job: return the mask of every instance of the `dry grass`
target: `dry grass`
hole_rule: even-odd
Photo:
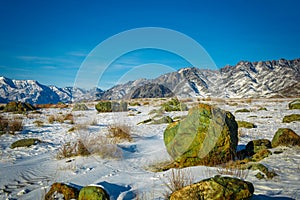
[[[0,135],[3,134],[7,133],[10,134],[14,134],[19,131],[22,131],[23,129],[23,119],[19,117],[14,117],[11,119],[6,118],[2,116],[0,116]]]
[[[230,162],[225,164],[224,164],[217,168],[217,173],[221,175],[228,175],[244,180],[246,179],[249,173],[249,170],[247,169],[243,169],[241,165],[235,164],[234,162]]]
[[[77,140],[76,142],[68,142],[61,146],[61,147],[58,151],[56,156],[57,158],[58,159],[62,159],[77,156],[86,156],[90,154],[90,153],[84,144],[81,140]]]
[[[44,124],[44,122],[40,120],[37,120],[33,122],[37,127],[42,127]]]
[[[109,138],[113,138],[115,139],[115,143],[119,143],[124,141],[128,141],[130,142],[132,141],[131,128],[130,126],[123,124],[113,124],[108,127],[108,132],[109,132],[107,136]]]
[[[168,190],[164,195],[165,199],[169,199],[170,194],[183,188],[189,185],[193,184],[193,183],[195,179],[191,173],[192,172],[181,169],[171,169],[171,171],[167,176],[165,181],[163,181]]]

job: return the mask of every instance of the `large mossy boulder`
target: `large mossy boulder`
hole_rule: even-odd
[[[99,102],[99,103],[95,105],[96,110],[99,112],[123,112],[128,110],[128,107],[127,102],[122,102],[124,101],[119,102],[111,101],[103,101]]]
[[[76,188],[63,183],[53,183],[51,187],[47,194],[45,196],[45,200],[50,200],[63,199],[65,200],[78,199],[79,190]]]
[[[207,199],[211,200],[216,199],[233,199],[237,200],[242,199],[250,199],[254,192],[254,188],[252,183],[235,178],[231,177],[223,177],[217,175],[215,177],[203,180],[199,182],[183,188],[177,191],[172,193],[169,200],[179,200],[202,199]]]
[[[278,146],[300,146],[300,136],[295,133],[294,131],[288,128],[279,128],[275,134],[273,138],[271,144],[272,142],[272,147],[274,148]]]
[[[83,187],[80,191],[78,200],[108,200],[110,199],[108,194],[107,193],[103,188],[96,186],[85,186],[87,187]]]
[[[284,123],[288,123],[296,121],[300,121],[300,114],[292,114],[290,115],[284,116],[283,120],[281,121]]]
[[[271,141],[270,141],[266,139],[256,139],[258,140],[253,140],[247,143],[246,148],[247,152],[251,153],[249,154],[254,154],[259,152],[259,151],[264,149],[268,149],[272,148]]]
[[[8,103],[7,103],[3,110],[5,112],[6,112],[23,113],[28,111],[32,111],[37,109],[32,105],[28,103],[19,102],[15,102],[13,101]]]
[[[199,105],[190,109],[187,117],[181,121],[172,123],[168,126],[164,132],[164,141],[167,151],[174,160],[176,165],[179,167],[183,167],[199,165],[215,166],[233,159],[235,154],[238,141],[238,126],[234,116],[229,112],[213,106],[205,104],[199,104]]]
[[[288,104],[289,109],[300,109],[300,99],[297,99],[293,101]]]

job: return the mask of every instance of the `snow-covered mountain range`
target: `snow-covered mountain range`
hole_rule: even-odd
[[[247,98],[251,97],[255,98],[268,97],[300,97],[300,57],[299,59],[289,60],[281,59],[277,61],[268,61],[252,62],[242,61],[234,66],[227,66],[217,70],[200,69],[195,67],[189,68],[184,68],[174,72],[162,75],[155,79],[150,80],[146,79],[140,79],[115,86],[105,91],[96,88],[89,90],[69,87],[63,88],[59,88],[55,86],[45,86],[34,80],[13,80],[4,77],[0,77],[0,102],[5,103],[9,101],[21,101],[36,104],[65,102],[85,100],[108,99],[125,99],[140,97],[147,97],[147,91],[151,91],[150,97],[156,96],[170,95],[170,91],[175,95],[179,97],[209,97],[232,98]],[[151,84],[155,86],[155,89],[149,90]],[[156,90],[160,94],[154,94]]]
[[[98,99],[101,95],[103,91],[97,88],[92,89],[90,90],[86,90],[78,88],[69,87],[63,88],[59,88],[55,86],[47,86],[43,85],[36,81],[32,80],[12,80],[8,78],[4,77],[0,77],[0,103],[6,103],[10,101],[19,101],[26,102],[34,104],[41,104],[52,103],[78,101],[83,100]]]

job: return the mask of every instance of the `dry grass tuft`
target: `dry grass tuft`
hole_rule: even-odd
[[[128,141],[131,142],[132,140],[131,131],[131,127],[127,125],[123,124],[113,124],[108,127],[108,132],[110,133],[106,136],[109,138],[113,138],[117,141],[114,142],[119,143],[124,141]]]
[[[11,119],[6,118],[2,116],[0,116],[0,135],[3,134],[7,134],[5,133],[11,134],[15,134],[15,132],[24,130],[23,129],[23,119],[19,117],[14,117]]]
[[[193,184],[193,183],[195,179],[190,171],[188,171],[181,169],[171,169],[171,170],[170,174],[168,174],[165,181],[163,181],[165,186],[167,187],[169,191],[165,191],[167,192],[164,194],[165,199],[169,199],[170,194],[183,188],[189,185]]]
[[[234,162],[230,162],[225,164],[224,164],[217,168],[217,173],[221,175],[228,175],[244,180],[246,179],[249,173],[249,171],[248,169],[244,169],[242,165],[237,164]]]
[[[90,153],[84,144],[81,140],[76,140],[78,141],[71,143],[72,142],[68,142],[61,146],[61,147],[58,151],[57,156],[56,154],[57,159],[62,159],[77,156],[85,156],[90,155]]]

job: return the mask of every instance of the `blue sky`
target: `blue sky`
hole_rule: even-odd
[[[100,43],[118,33],[135,28],[148,27],[161,27],[171,29],[183,33],[197,41],[208,53],[218,68],[227,65],[234,65],[241,60],[255,61],[264,60],[273,60],[282,58],[291,59],[300,58],[300,22],[299,1],[295,0],[229,0],[225,1],[219,0],[206,1],[198,0],[148,0],[132,0],[128,1],[116,0],[98,1],[56,0],[28,0],[24,1],[14,0],[0,0],[0,76],[5,76],[14,79],[33,79],[47,85],[53,84],[61,87],[73,85],[78,70],[88,54]],[[101,79],[100,87],[105,89],[116,83],[140,77],[151,78],[165,72],[175,70],[181,67],[188,67],[190,63],[176,55],[158,50],[145,49],[125,54],[112,63],[110,67],[111,72]],[[152,63],[153,69],[148,72],[134,71],[127,77],[119,79],[130,68],[136,68],[136,66],[151,67],[148,63]]]

